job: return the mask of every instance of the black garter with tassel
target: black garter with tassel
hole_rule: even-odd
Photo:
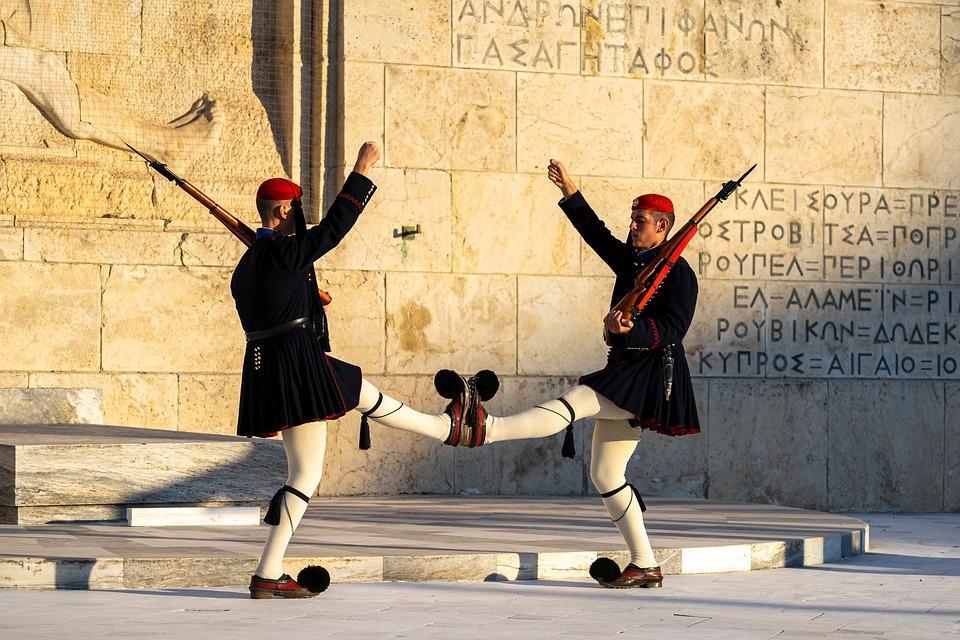
[[[565,434],[561,452],[563,457],[568,458],[574,458],[576,454],[575,445],[573,435],[573,423],[576,419],[576,415],[574,410],[572,407],[564,398],[561,397],[557,400],[564,405],[570,413],[571,418],[569,423],[565,429]]]
[[[280,524],[281,507],[283,500],[283,494],[286,492],[294,494],[305,502],[309,503],[310,498],[303,493],[296,489],[285,484],[281,489],[278,490],[270,500],[268,508],[264,517],[265,524],[276,526]]]

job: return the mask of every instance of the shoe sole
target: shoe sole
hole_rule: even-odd
[[[617,589],[647,588],[662,588],[662,582],[647,582],[649,583],[644,583],[632,585],[617,585],[610,583],[600,583],[604,588]]]
[[[249,587],[250,599],[272,599],[276,597],[287,599],[302,599],[314,597],[320,594],[309,592],[287,592],[261,588]]]

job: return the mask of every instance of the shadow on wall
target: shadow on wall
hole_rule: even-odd
[[[294,147],[292,138],[293,126],[291,119],[294,112],[292,103],[293,61],[293,0],[254,0],[252,7],[251,38],[253,46],[251,77],[253,91],[263,106],[267,115],[275,145],[286,174],[291,175],[292,165],[290,156]]]

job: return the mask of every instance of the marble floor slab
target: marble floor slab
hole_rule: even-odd
[[[585,574],[591,562],[602,554],[625,563],[625,545],[597,498],[396,496],[314,498],[286,554],[288,573],[295,574],[312,559],[323,558],[335,581],[465,581],[515,579],[564,579]],[[268,526],[168,527],[129,527],[114,523],[19,525],[0,525],[0,588],[107,588],[130,587],[234,586],[243,582],[256,565]],[[658,557],[666,573],[713,573],[808,565],[866,553],[868,525],[853,517],[772,506],[742,505],[709,501],[649,498],[645,521]],[[120,563],[122,570],[102,571],[103,562]],[[58,570],[56,566],[67,563],[70,569]]]

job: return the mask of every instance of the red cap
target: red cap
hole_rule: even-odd
[[[256,198],[270,200],[290,200],[300,198],[303,192],[301,187],[295,183],[285,178],[270,178],[262,183],[258,188]]]
[[[662,213],[674,213],[674,209],[672,201],[667,197],[657,194],[647,194],[636,197],[633,201],[631,209],[647,209]]]

